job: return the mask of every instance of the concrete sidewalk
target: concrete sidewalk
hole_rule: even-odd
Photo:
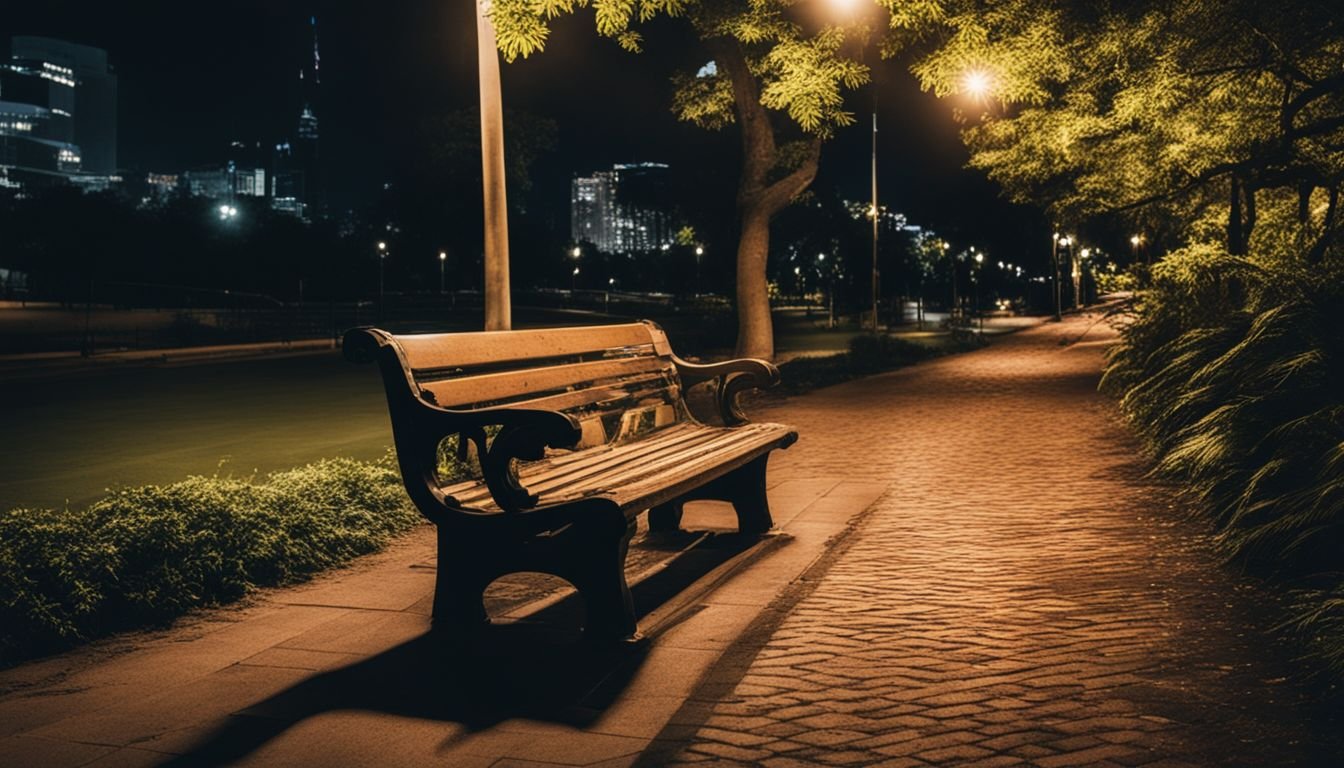
[[[772,459],[770,495],[780,533],[737,558],[642,560],[636,594],[650,642],[622,654],[594,655],[553,640],[573,619],[537,603],[499,610],[509,619],[476,658],[450,658],[427,635],[434,539],[423,529],[380,555],[302,587],[269,592],[245,608],[211,612],[165,632],[130,636],[0,673],[0,765],[416,765],[479,766],[723,764],[802,765],[1338,765],[1342,754],[1331,714],[1312,702],[1282,649],[1267,639],[1259,589],[1228,574],[1211,556],[1206,529],[1185,517],[1170,491],[1146,481],[1136,446],[1095,387],[1110,330],[1095,316],[1081,315],[1004,338],[988,348],[774,403],[756,417],[796,424],[803,439]],[[688,512],[687,527],[730,528],[732,515],[718,505],[697,504]],[[691,587],[668,602],[658,590],[669,582]]]

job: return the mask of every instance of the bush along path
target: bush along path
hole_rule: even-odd
[[[83,510],[13,509],[0,513],[0,666],[120,630],[164,623],[192,609],[236,600],[254,587],[288,584],[378,549],[422,520],[405,495],[394,459],[390,455],[375,463],[332,458],[257,479],[194,477],[169,485],[119,489]]]
[[[1124,413],[1142,436],[1161,473],[1188,487],[1216,526],[1219,549],[1232,563],[1273,579],[1296,605],[1286,624],[1337,681],[1344,681],[1344,311],[1344,269],[1337,261],[1306,270],[1300,264],[1230,256],[1215,246],[1194,246],[1168,256],[1154,271],[1154,286],[1144,294],[1110,358],[1102,388],[1117,397]]]

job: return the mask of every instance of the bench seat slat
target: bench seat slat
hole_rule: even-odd
[[[781,444],[793,433],[791,429],[780,424],[760,423],[730,429],[695,425],[681,425],[663,430],[651,437],[612,449],[595,449],[523,465],[519,478],[532,492],[539,493],[541,505],[599,494],[611,497],[624,507],[687,480],[699,485],[707,472],[715,468],[736,466],[730,459],[738,457],[745,461]],[[443,489],[462,505],[484,511],[498,511],[482,482],[463,482]],[[561,467],[550,466],[558,460],[567,460]],[[537,477],[547,478],[537,483]]]
[[[465,368],[504,361],[570,356],[616,348],[654,344],[648,325],[635,323],[607,326],[567,327],[519,331],[496,331],[450,334],[418,334],[397,336],[397,340],[409,366],[414,371],[419,371],[455,367]]]
[[[531,492],[541,494],[580,480],[609,468],[622,466],[633,461],[641,461],[654,454],[712,438],[709,428],[688,424],[680,424],[663,430],[651,437],[617,446],[604,446],[560,455],[526,465],[519,474]],[[491,503],[488,489],[480,481],[467,481],[444,488],[445,492],[467,506]]]

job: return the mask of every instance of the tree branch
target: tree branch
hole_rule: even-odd
[[[806,189],[815,178],[818,168],[822,140],[820,136],[814,136],[809,144],[808,154],[800,165],[786,176],[771,184],[762,191],[759,199],[761,204],[772,214],[786,206],[791,200]]]

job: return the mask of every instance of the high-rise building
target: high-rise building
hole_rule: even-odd
[[[284,152],[278,145],[275,160],[275,175],[279,184],[289,188],[286,194],[273,193],[276,198],[292,198],[303,208],[320,208],[324,202],[323,176],[320,171],[320,129],[318,116],[320,109],[321,63],[316,16],[310,16],[302,40],[304,51],[298,77],[297,119],[293,142],[283,142]],[[286,181],[280,182],[281,175],[287,177]]]
[[[571,189],[571,236],[574,241],[591,243],[600,251],[608,253],[634,253],[651,251],[671,242],[672,234],[667,165],[658,163],[616,164],[611,170],[573,179]]]
[[[11,39],[11,60],[0,64],[0,178],[5,185],[59,181],[70,181],[92,187],[115,176],[117,169],[117,78],[108,65],[106,52],[100,49],[45,37],[17,36]]]

